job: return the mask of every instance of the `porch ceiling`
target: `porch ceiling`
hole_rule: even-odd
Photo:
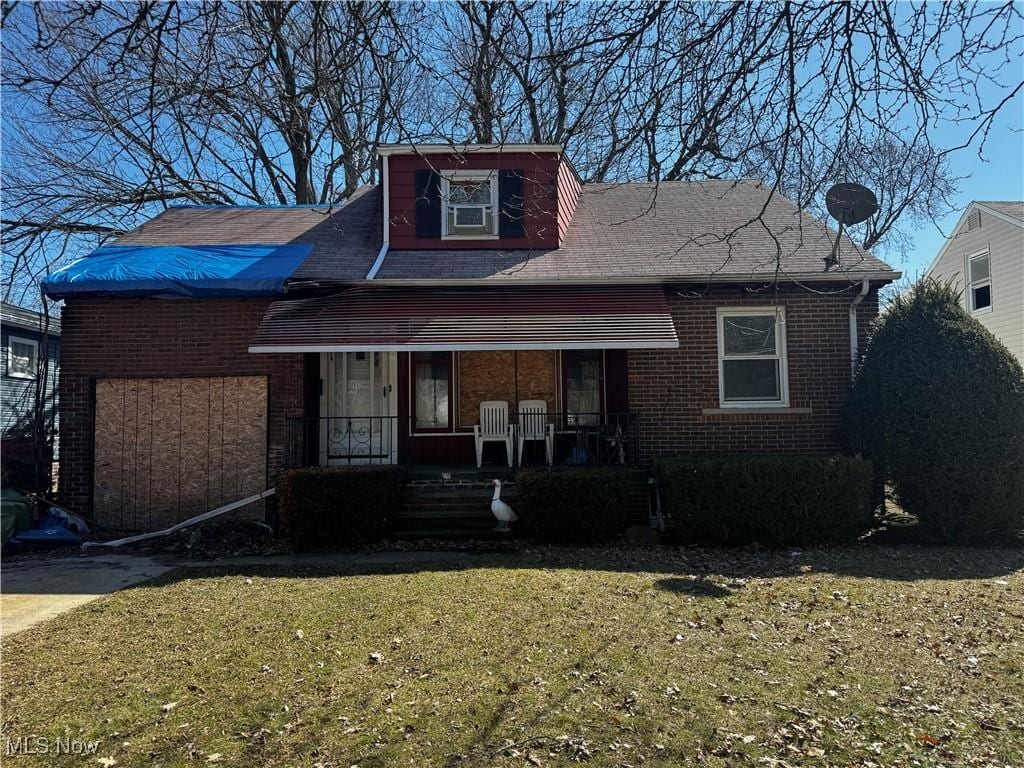
[[[274,302],[266,313],[249,348],[249,352],[402,351],[675,348],[680,346],[663,288],[651,285],[578,287],[354,288],[326,297]]]

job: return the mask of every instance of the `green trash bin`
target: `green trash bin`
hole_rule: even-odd
[[[0,532],[2,532],[2,542],[5,543],[11,536],[20,531],[30,529],[33,524],[32,502],[25,494],[16,488],[5,486],[0,489]]]

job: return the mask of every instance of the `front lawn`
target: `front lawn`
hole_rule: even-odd
[[[17,758],[36,765],[402,766],[862,766],[1024,766],[1024,554],[1019,550],[861,547],[803,553],[711,552],[696,550],[535,551],[459,569],[352,573],[197,570],[121,592],[16,636],[3,644],[3,740],[34,735],[101,741],[96,755]]]

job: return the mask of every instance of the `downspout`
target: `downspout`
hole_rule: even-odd
[[[389,198],[389,167],[387,155],[382,155],[381,160],[382,165],[381,174],[382,198],[383,207],[382,220],[382,246],[365,279],[369,281],[374,279],[382,266],[389,248],[390,199]]]
[[[856,297],[852,300],[849,309],[849,324],[850,344],[851,366],[851,378],[855,375],[859,354],[859,346],[857,328],[857,309],[869,292],[870,284],[868,278],[863,278],[860,291]]]

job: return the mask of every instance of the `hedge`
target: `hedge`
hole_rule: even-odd
[[[659,492],[664,511],[669,515],[669,537],[678,542],[736,545],[758,542],[769,545],[784,546],[837,542],[853,539],[873,525],[873,473],[870,462],[850,457],[731,455],[691,455],[657,460],[656,465]]]
[[[948,284],[926,279],[893,298],[874,326],[844,411],[844,433],[850,450],[873,460],[881,483],[887,483],[901,509],[917,518],[922,531],[939,540],[962,543],[1011,540],[1024,525],[1024,371],[1011,352],[961,306],[959,293]]]
[[[399,509],[403,477],[400,468],[389,466],[322,468],[299,469],[285,473],[280,480],[277,489],[279,519],[284,533],[297,551],[337,550],[354,547],[378,541],[386,536]]]
[[[546,543],[561,545],[584,545],[604,543],[614,539],[622,533],[628,514],[629,476],[627,470],[611,468],[596,468],[565,471],[532,470],[520,472],[516,479],[518,498],[515,509],[519,519],[517,527],[527,535]]]

